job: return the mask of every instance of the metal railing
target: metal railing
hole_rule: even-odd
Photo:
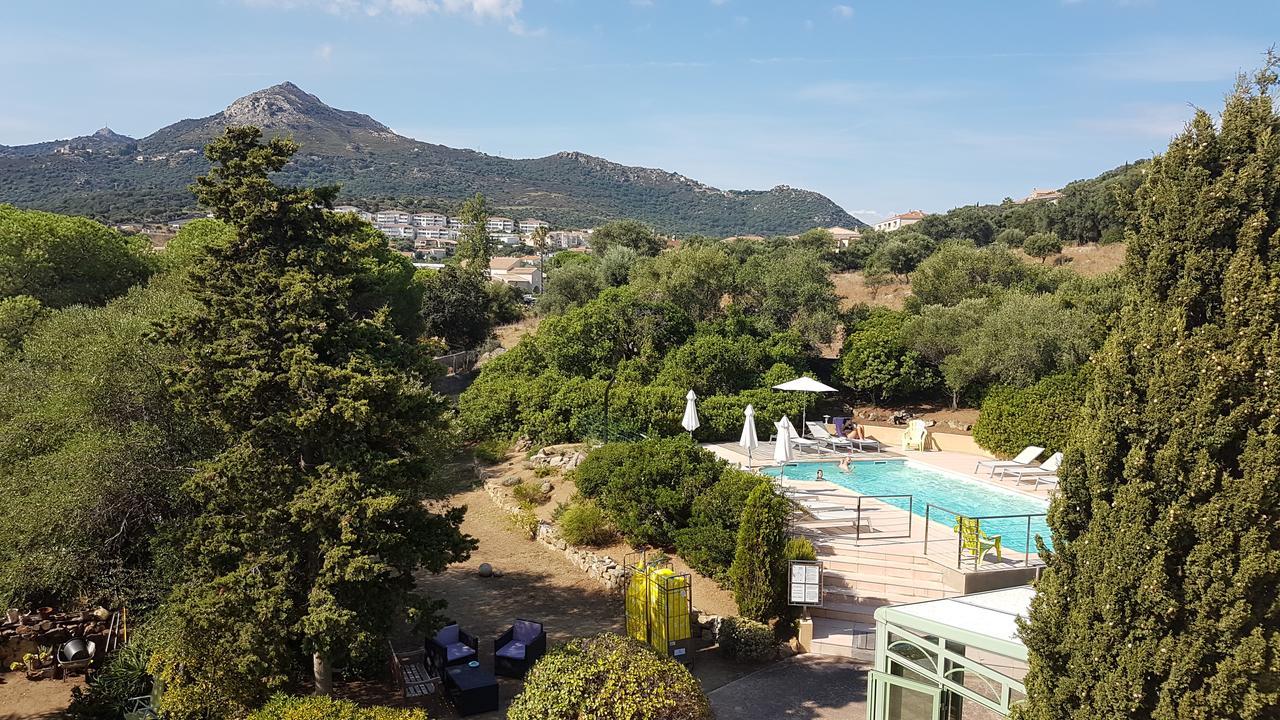
[[[459,374],[468,371],[473,368],[481,353],[477,350],[466,350],[439,356],[432,358],[438,363],[442,364],[446,369],[448,374]]]
[[[856,508],[858,516],[855,525],[855,544],[860,542],[863,523],[862,504],[863,499],[873,499],[878,500],[907,498],[908,502],[907,513],[907,530],[905,536],[883,536],[884,538],[911,537],[914,513],[914,499],[912,495],[906,494],[896,495],[861,495],[857,496]],[[897,507],[895,504],[890,506]]]
[[[936,510],[951,515],[956,519],[953,528],[960,528],[961,519],[975,521],[975,534],[981,538],[981,522],[985,520],[1002,520],[1025,519],[1026,528],[1023,549],[1023,567],[1030,567],[1030,558],[1035,551],[1031,542],[1032,534],[1031,530],[1032,518],[1046,517],[1048,513],[1033,513],[1000,515],[974,516],[961,513],[933,503],[926,503],[923,554],[928,555],[930,519],[932,512]],[[964,532],[956,532],[956,568],[960,570],[964,557]],[[980,565],[982,557],[974,557],[975,570]]]

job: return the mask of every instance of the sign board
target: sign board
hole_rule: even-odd
[[[795,606],[822,606],[822,570],[821,563],[817,561],[791,560],[788,577],[788,604]]]

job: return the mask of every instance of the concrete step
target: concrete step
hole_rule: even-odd
[[[942,580],[924,580],[913,578],[899,578],[867,573],[851,573],[836,571],[825,571],[824,576],[824,587],[828,590],[847,590],[878,597],[909,598],[943,598],[951,590]]]
[[[819,617],[813,617],[813,641],[810,651],[817,654],[860,659],[869,659],[874,655],[875,633],[874,624]]]
[[[860,583],[859,587],[845,587],[828,585],[824,586],[824,605],[830,601],[877,602],[884,604],[894,604],[909,603],[955,596],[961,593],[945,588],[915,588],[899,586],[878,586],[873,583]]]
[[[868,624],[874,624],[874,612],[877,608],[891,603],[887,600],[863,599],[859,600],[843,596],[829,595],[824,597],[823,607],[810,608],[810,614],[816,618],[823,618]]]
[[[884,560],[860,558],[853,558],[845,556],[819,556],[825,571],[849,575],[871,576],[931,582],[942,582],[945,578],[944,573],[935,564],[916,562],[910,558],[891,560]]]

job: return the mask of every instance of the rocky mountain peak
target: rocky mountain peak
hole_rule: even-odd
[[[239,98],[232,103],[221,113],[223,122],[228,125],[253,125],[264,128],[276,128],[291,129],[333,125],[349,130],[363,130],[381,133],[391,132],[388,127],[363,114],[335,109],[327,105],[316,96],[306,92],[291,82],[287,81]]]

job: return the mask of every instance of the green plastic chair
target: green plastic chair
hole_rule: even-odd
[[[993,535],[989,536],[982,530],[978,519],[959,516],[953,530],[959,534],[962,549],[974,556],[975,569],[989,550],[994,550],[998,560],[1002,561],[1001,535]]]

